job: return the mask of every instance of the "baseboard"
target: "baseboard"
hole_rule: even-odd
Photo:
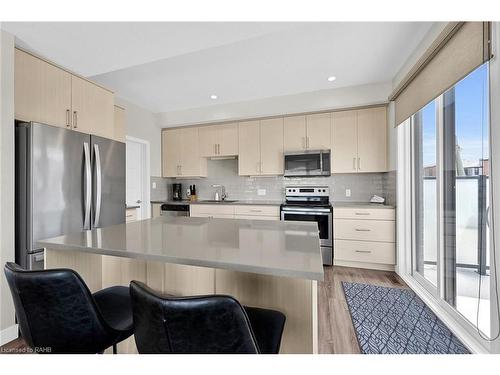
[[[436,302],[434,297],[417,282],[412,278],[404,274],[398,274],[403,280],[417,295],[436,315],[450,330],[473,354],[490,354],[485,347],[480,344],[466,329],[461,326],[453,316]]]
[[[15,324],[11,326],[6,328],[5,329],[0,331],[0,346],[4,345],[18,338],[18,324]]]
[[[350,267],[366,269],[379,270],[388,271],[392,271],[396,270],[394,265],[380,264],[375,263],[357,262],[352,261],[334,260],[333,264],[336,266]]]

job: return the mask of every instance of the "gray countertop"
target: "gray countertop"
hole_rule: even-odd
[[[84,252],[130,258],[232,270],[238,271],[315,280],[323,280],[323,269],[318,230],[315,223],[284,221],[274,221],[181,217],[158,217],[158,218],[132,222],[76,233],[39,241],[41,247],[58,250]]]

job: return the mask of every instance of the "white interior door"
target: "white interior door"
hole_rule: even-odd
[[[147,142],[139,140],[134,140],[127,136],[126,145],[126,200],[127,206],[138,206],[138,220],[143,219],[148,217],[148,207],[149,195],[147,190],[149,186],[149,172],[147,171],[148,161]]]

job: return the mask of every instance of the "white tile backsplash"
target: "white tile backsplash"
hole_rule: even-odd
[[[375,194],[387,198],[395,197],[395,177],[390,173],[337,174],[327,177],[303,178],[287,178],[282,176],[260,177],[252,177],[238,176],[238,162],[236,158],[227,160],[208,160],[207,178],[187,179],[180,179],[152,177],[152,181],[157,182],[157,189],[151,193],[152,200],[171,199],[171,183],[183,183],[183,196],[190,185],[196,185],[198,199],[213,199],[215,191],[212,184],[220,184],[225,185],[228,199],[243,200],[283,200],[285,187],[291,185],[325,185],[330,187],[331,199],[335,201],[367,202]],[[346,197],[346,189],[350,189],[351,197]],[[261,194],[265,189],[265,195]]]

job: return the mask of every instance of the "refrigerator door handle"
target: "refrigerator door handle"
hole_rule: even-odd
[[[101,202],[102,184],[101,165],[99,148],[98,144],[94,144],[95,161],[96,171],[96,204],[95,208],[94,227],[98,227],[99,222],[100,218]]]
[[[90,223],[91,201],[91,192],[92,188],[91,181],[91,165],[89,143],[84,141],[85,172],[85,184],[84,188],[85,194],[84,228],[82,229],[86,230],[90,229]]]

